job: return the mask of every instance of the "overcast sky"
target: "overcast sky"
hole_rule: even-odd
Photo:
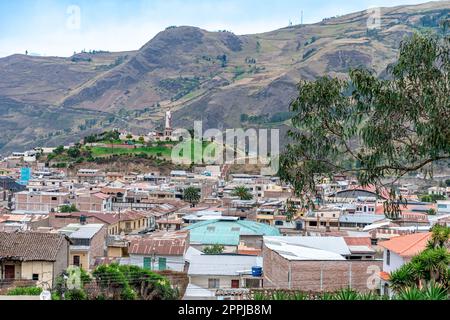
[[[69,56],[82,50],[103,50],[114,51],[135,50],[141,47],[160,31],[171,25],[187,25],[200,27],[207,30],[214,31],[226,29],[237,34],[249,34],[269,31],[287,26],[290,20],[294,25],[300,23],[302,9],[304,13],[304,23],[313,23],[328,17],[364,10],[371,7],[390,6],[422,3],[427,1],[418,0],[269,0],[116,0],[0,0],[0,57],[18,53],[25,53],[26,49],[30,54]]]

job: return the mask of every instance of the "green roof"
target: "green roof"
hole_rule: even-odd
[[[190,231],[190,242],[192,243],[208,245],[216,244],[237,246],[239,243],[240,235],[280,236],[280,233],[278,229],[269,225],[245,220],[232,221],[212,220],[207,220],[209,221],[198,222],[183,229]]]

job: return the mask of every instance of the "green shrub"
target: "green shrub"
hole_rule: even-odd
[[[87,300],[87,295],[85,291],[81,289],[71,289],[73,290],[68,290],[64,295],[65,300]]]
[[[39,296],[42,292],[43,291],[42,288],[36,287],[18,287],[8,291],[7,294],[9,296],[18,296],[22,295],[25,296]]]

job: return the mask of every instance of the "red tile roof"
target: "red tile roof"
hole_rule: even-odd
[[[347,236],[343,238],[345,239],[344,240],[348,246],[367,246],[371,247],[371,241],[370,237],[351,237]]]
[[[416,233],[408,235],[399,236],[386,241],[380,242],[379,245],[380,246],[393,252],[394,252],[403,257],[411,257],[421,252],[425,249],[429,239],[431,238],[431,231],[426,233]]]
[[[176,256],[183,255],[186,251],[189,246],[188,239],[190,234],[186,231],[179,231],[175,232],[159,233],[144,238],[136,239],[132,239],[129,249],[129,254],[146,255],[159,255]]]
[[[23,261],[56,261],[60,250],[63,245],[67,245],[68,238],[65,236],[58,233],[19,232],[8,233],[4,232],[0,232],[0,260],[5,259],[9,259]]]
[[[385,281],[389,281],[390,279],[390,277],[389,273],[382,271],[380,273],[380,278]]]

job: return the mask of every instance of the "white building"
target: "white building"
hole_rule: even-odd
[[[440,200],[438,201],[437,202],[437,214],[450,214],[450,200]]]
[[[393,293],[389,286],[389,275],[411,260],[416,255],[424,250],[431,236],[431,232],[425,232],[423,233],[417,233],[396,237],[386,241],[380,242],[379,246],[383,248],[383,269],[381,273],[381,293],[392,297]]]

